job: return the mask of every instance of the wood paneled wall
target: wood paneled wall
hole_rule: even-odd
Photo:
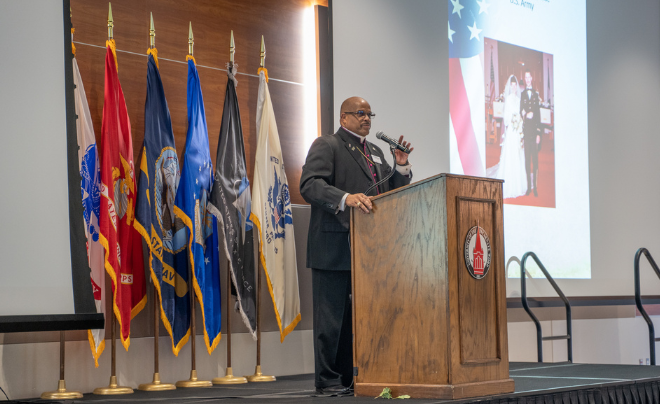
[[[212,159],[215,160],[227,79],[225,64],[229,61],[230,30],[234,31],[236,47],[235,61],[239,72],[237,90],[245,143],[248,174],[252,180],[256,147],[256,107],[259,81],[256,75],[259,64],[261,35],[265,38],[267,54],[266,63],[270,79],[269,84],[279,131],[285,165],[293,203],[305,203],[299,192],[299,179],[306,154],[305,139],[317,134],[305,133],[304,113],[305,109],[303,58],[317,56],[303,54],[303,41],[307,35],[315,36],[313,20],[310,32],[305,32],[304,14],[316,4],[327,6],[327,0],[192,0],[186,1],[164,0],[113,0],[114,37],[117,45],[118,73],[125,97],[131,124],[135,159],[139,159],[144,136],[144,105],[146,97],[147,51],[149,44],[149,14],[153,12],[160,71],[171,115],[177,151],[181,160],[187,131],[186,87],[187,81],[188,25],[191,21],[195,40],[194,54],[198,67],[204,98]],[[88,100],[97,140],[100,145],[104,87],[104,65],[108,1],[71,0],[72,22],[75,29],[74,42],[77,49],[76,55]]]

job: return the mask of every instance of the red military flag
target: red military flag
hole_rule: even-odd
[[[100,239],[105,251],[105,268],[112,281],[113,303],[113,311],[120,325],[122,343],[127,350],[130,343],[130,320],[146,305],[146,294],[143,262],[142,239],[134,227],[136,191],[131,130],[124,97],[118,78],[114,39],[106,42],[104,105],[103,110],[101,148],[102,152],[101,171],[101,192]]]

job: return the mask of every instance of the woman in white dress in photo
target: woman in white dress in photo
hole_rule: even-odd
[[[488,176],[492,178],[504,179],[503,190],[503,198],[514,198],[525,194],[527,188],[523,142],[522,121],[520,115],[520,92],[517,79],[514,75],[510,75],[505,88],[504,97],[505,95],[503,122],[505,128],[502,137],[501,151],[499,163],[488,170]]]

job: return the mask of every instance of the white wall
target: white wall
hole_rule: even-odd
[[[660,100],[660,3],[656,0],[640,0],[632,2],[622,2],[614,0],[587,0],[589,122],[589,148],[592,252],[592,271],[596,277],[600,269],[622,272],[622,291],[630,295],[634,293],[632,278],[634,252],[640,247],[645,246],[660,259],[660,234],[657,230],[660,224],[660,157],[660,137],[658,133]],[[643,293],[658,294],[660,286],[649,267],[645,264]]]
[[[403,135],[417,147],[411,156],[415,180],[423,179],[433,175],[449,171],[449,144],[447,139],[449,102],[447,81],[448,75],[447,51],[447,1],[437,0],[333,0],[334,37],[334,75],[335,129],[338,129],[340,105],[347,97],[360,96],[367,100],[376,116],[372,123],[370,141],[378,143],[387,152],[387,146],[374,138],[379,129],[394,139]],[[337,26],[338,21],[343,21],[342,26]],[[391,165],[391,156],[386,156]]]

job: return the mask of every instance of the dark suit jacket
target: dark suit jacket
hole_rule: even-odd
[[[530,98],[528,95],[527,89],[524,89],[521,94],[521,100],[520,109],[521,117],[523,120],[523,132],[527,141],[532,139],[535,141],[536,134],[540,134],[539,130],[540,126],[540,99],[537,91],[533,89],[531,91],[532,94]],[[525,115],[529,112],[533,112],[533,116],[532,119],[528,119]],[[524,109],[525,114],[521,113]]]
[[[364,157],[360,152],[363,146],[354,136],[340,128],[335,134],[325,135],[316,139],[310,147],[300,180],[300,191],[303,198],[312,205],[307,247],[307,267],[316,269],[351,270],[349,239],[350,208],[346,207],[343,211],[337,211],[344,194],[364,193],[374,182]],[[377,175],[379,180],[388,175],[392,169],[386,161],[381,149],[367,141],[367,146],[373,156],[378,156],[383,164],[375,163]],[[381,193],[410,183],[411,179],[395,171],[389,181],[379,186]],[[375,189],[371,194],[375,195]]]

